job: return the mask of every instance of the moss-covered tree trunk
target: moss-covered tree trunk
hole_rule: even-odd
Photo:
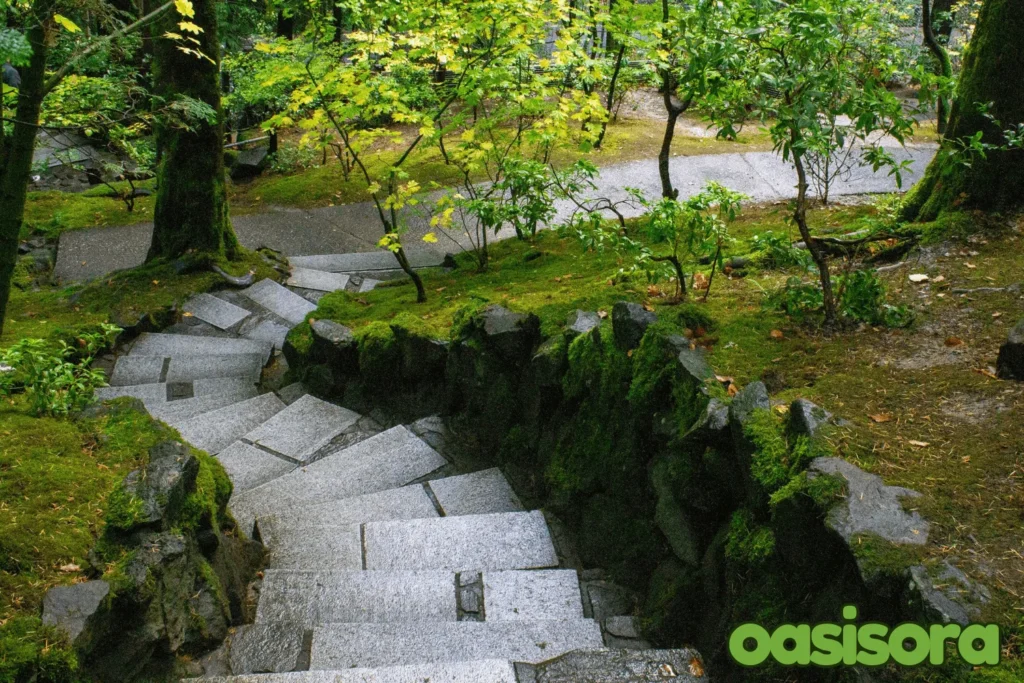
[[[47,54],[47,34],[46,25],[52,23],[53,1],[36,2],[34,17],[38,22],[27,30],[26,37],[34,49],[29,65],[20,72],[21,82],[17,100],[16,115],[11,136],[3,138],[0,148],[0,334],[3,330],[13,273],[17,263],[20,230],[23,219],[41,105],[45,95],[45,74]]]
[[[985,0],[967,53],[946,133],[947,144],[928,168],[925,177],[908,195],[904,207],[904,218],[929,222],[945,211],[966,208],[996,211],[1011,211],[1024,207],[1024,149],[1005,149],[1005,130],[1016,127],[1024,121],[1024,15],[1019,0]],[[966,140],[980,131],[986,143],[1004,148],[991,151],[982,158],[976,154],[966,165],[962,154],[956,153],[956,142]],[[979,108],[991,103],[988,118]]]
[[[226,196],[223,150],[223,115],[221,104],[219,65],[220,59],[215,0],[194,0],[195,23],[204,29],[198,38],[203,57],[188,54],[178,48],[191,46],[165,38],[156,39],[154,47],[153,81],[156,94],[167,104],[186,97],[203,102],[216,112],[216,122],[192,121],[189,129],[163,120],[157,128],[157,142],[160,153],[153,236],[148,258],[175,257],[190,252],[232,257],[238,252],[238,243],[231,227]],[[179,32],[177,15],[169,13],[162,18],[154,34],[161,35],[167,31]]]

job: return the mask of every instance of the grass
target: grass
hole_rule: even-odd
[[[1010,635],[1004,670],[1023,672],[1021,640],[1024,636],[1024,488],[1024,433],[1019,423],[1024,404],[1024,385],[995,379],[991,372],[999,347],[1021,314],[1021,294],[1008,291],[958,295],[953,288],[1002,287],[1024,281],[1020,255],[1022,226],[960,241],[936,241],[903,267],[883,274],[891,303],[907,305],[917,317],[911,329],[891,330],[867,326],[829,336],[764,306],[765,295],[796,273],[752,269],[745,278],[717,278],[707,304],[699,304],[718,324],[704,340],[716,373],[733,377],[741,385],[760,379],[766,382],[781,413],[792,398],[806,397],[850,422],[830,439],[837,453],[893,484],[915,489],[924,495],[912,503],[932,525],[924,555],[931,561],[948,559],[992,590],[994,599],[983,610],[982,620],[998,622]],[[585,254],[575,239],[542,233],[533,245],[511,240],[493,245],[490,270],[477,274],[464,257],[458,270],[424,273],[429,302],[415,305],[413,288],[403,280],[361,295],[338,293],[326,296],[314,316],[331,318],[356,329],[403,313],[416,315],[438,336],[447,337],[456,311],[464,304],[483,300],[539,315],[545,334],[555,333],[573,308],[608,311],[622,298],[644,301],[664,319],[678,318],[685,308],[673,304],[663,288],[615,277],[629,263],[609,254]],[[735,255],[749,251],[751,236],[766,229],[791,233],[784,204],[748,208],[732,227]],[[810,221],[818,233],[840,233],[864,227],[877,215],[874,207],[849,206],[813,210]],[[911,284],[909,273],[929,273],[932,284]],[[527,261],[532,250],[542,255]]]
[[[80,330],[104,322],[124,324],[146,315],[155,315],[169,307],[182,302],[193,293],[214,289],[224,284],[220,276],[208,271],[178,274],[172,265],[165,262],[158,262],[134,269],[117,272],[106,278],[92,281],[84,285],[12,288],[7,317],[0,340],[0,349],[22,338],[71,338]],[[221,263],[222,268],[236,276],[255,270],[257,278],[278,277],[257,253],[247,252],[240,261]]]

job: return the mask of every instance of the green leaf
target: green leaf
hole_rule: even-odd
[[[76,33],[81,31],[77,24],[76,24],[65,16],[58,14],[54,14],[54,20],[70,33]]]

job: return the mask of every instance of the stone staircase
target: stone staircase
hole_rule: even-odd
[[[244,290],[195,295],[184,307],[185,318],[164,333],[143,333],[115,362],[108,387],[98,390],[98,398],[137,396],[154,416],[175,427],[188,442],[220,459],[235,486],[229,506],[242,529],[266,545],[268,565],[260,587],[255,622],[236,629],[222,648],[203,660],[206,675],[237,682],[359,682],[510,683],[525,680],[521,663],[538,663],[572,651],[605,647],[600,622],[586,617],[577,571],[559,568],[559,558],[543,513],[525,510],[499,469],[459,474],[443,455],[404,425],[382,430],[372,419],[306,394],[300,384],[260,394],[261,370],[273,360],[278,363],[286,332],[314,309],[318,291],[355,287],[356,292],[374,284],[373,278],[341,272],[354,264],[365,273],[383,262],[374,254],[296,258],[289,288],[265,279]]]

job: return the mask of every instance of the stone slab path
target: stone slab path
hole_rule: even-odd
[[[258,598],[254,622],[234,629],[223,646],[200,661],[208,681],[243,683],[331,682],[396,683],[527,683],[532,667],[566,654],[602,657],[624,643],[640,652],[644,641],[622,639],[613,619],[633,621],[631,616],[596,614],[594,594],[574,569],[562,568],[544,513],[526,510],[498,468],[456,475],[453,462],[417,435],[423,433],[440,447],[443,424],[439,419],[386,429],[348,409],[308,395],[300,384],[261,394],[261,371],[272,359],[282,363],[280,351],[270,341],[249,339],[244,332],[264,323],[288,329],[313,309],[307,288],[289,288],[265,279],[246,289],[196,295],[183,307],[190,315],[163,333],[142,334],[116,359],[109,386],[97,391],[100,398],[133,396],[196,447],[208,451],[222,463],[235,487],[228,505],[241,529],[265,545],[267,567],[256,587]]]
[[[332,272],[353,272],[374,277],[373,272],[394,275],[395,261],[376,247],[382,231],[372,202],[364,202],[309,210],[275,207],[264,213],[234,217],[233,224],[240,242],[248,248],[270,247],[290,256],[324,256],[293,261],[294,266]],[[669,169],[682,198],[694,195],[709,181],[716,180],[761,202],[795,197],[795,173],[790,165],[771,152],[672,157]],[[54,275],[65,282],[85,280],[142,264],[151,241],[152,223],[66,232],[61,235]],[[594,195],[616,200],[626,198],[626,187],[635,187],[655,198],[661,193],[655,160],[645,160],[602,167]],[[834,184],[833,196],[891,192],[897,189],[895,180],[884,172],[876,174],[862,165]],[[905,174],[903,188],[908,188],[919,178],[936,151],[933,144],[890,149],[897,159],[911,161],[910,171]],[[437,193],[432,194],[418,207],[408,207],[403,216],[410,228],[405,240],[408,245],[417,244],[421,236],[431,230],[424,208]],[[464,239],[455,235],[455,241],[445,237],[433,248],[419,247],[416,266],[440,265],[444,253],[457,251]],[[330,265],[338,254],[377,252],[340,267]],[[556,222],[566,220],[572,208],[561,201]],[[639,213],[638,208],[624,212],[629,216]],[[348,287],[363,292],[357,282]]]

